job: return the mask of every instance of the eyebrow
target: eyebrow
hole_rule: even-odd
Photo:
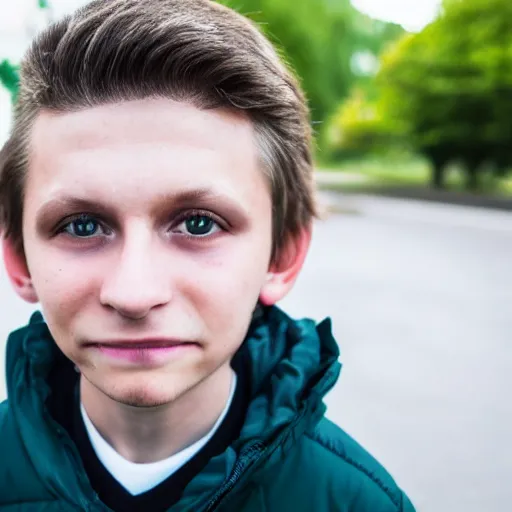
[[[158,206],[168,208],[170,204],[175,208],[190,207],[196,205],[199,203],[226,203],[236,209],[240,203],[226,194],[214,190],[209,188],[200,188],[198,189],[188,190],[179,192],[162,194],[158,199]]]
[[[213,207],[218,208],[226,215],[236,217],[239,223],[249,222],[249,214],[240,202],[228,195],[210,188],[195,189],[157,195],[156,203],[150,212],[154,215],[162,215],[171,208],[177,210],[187,208]],[[44,228],[49,221],[64,210],[73,210],[101,214],[112,219],[116,217],[116,208],[110,204],[81,197],[64,195],[64,196],[52,199],[42,205],[36,212],[36,224],[38,229]]]
[[[188,208],[213,208],[217,209],[226,216],[238,220],[238,224],[242,223],[244,224],[249,222],[249,213],[240,200],[220,191],[210,188],[200,188],[195,189],[163,194],[158,198],[156,207],[152,212],[154,215],[165,214],[171,207],[176,210]]]

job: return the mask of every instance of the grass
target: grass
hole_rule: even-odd
[[[355,179],[346,182],[342,181],[334,187],[338,189],[349,190],[366,189],[407,188],[416,189],[430,187],[430,168],[427,162],[419,158],[402,156],[393,158],[387,157],[378,158],[374,157],[358,160],[346,161],[336,164],[319,165],[319,171],[337,172],[344,173]],[[512,197],[512,173],[505,178],[497,179],[489,171],[480,174],[480,189],[474,194],[481,195],[503,197]],[[455,165],[447,168],[445,178],[446,189],[453,192],[466,193],[465,182],[465,176],[461,169]]]

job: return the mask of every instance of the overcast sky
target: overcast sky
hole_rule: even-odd
[[[351,0],[351,3],[359,10],[368,14],[372,17],[401,24],[406,29],[412,31],[418,31],[435,18],[442,0]]]

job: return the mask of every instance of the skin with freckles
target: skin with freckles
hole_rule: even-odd
[[[191,105],[163,99],[145,99],[63,113],[40,112],[33,128],[24,201],[23,235],[25,255],[18,255],[5,239],[4,254],[7,271],[18,293],[28,301],[39,301],[50,330],[59,347],[81,372],[81,399],[92,420],[105,438],[123,455],[136,462],[159,460],[194,442],[209,430],[225,406],[232,378],[230,361],[244,339],[257,300],[271,305],[288,293],[303,263],[309,242],[310,229],[290,242],[281,259],[270,262],[272,242],[272,208],[269,184],[260,166],[251,122],[243,114],[218,110],[202,111]]]

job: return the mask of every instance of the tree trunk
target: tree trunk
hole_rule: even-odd
[[[433,162],[433,168],[432,179],[431,184],[433,188],[438,189],[444,189],[444,165],[438,162]]]
[[[478,165],[476,165],[472,164],[472,165],[467,166],[467,178],[466,187],[468,191],[472,191],[473,192],[477,190],[479,185],[478,181],[478,177],[477,173],[478,169]]]

